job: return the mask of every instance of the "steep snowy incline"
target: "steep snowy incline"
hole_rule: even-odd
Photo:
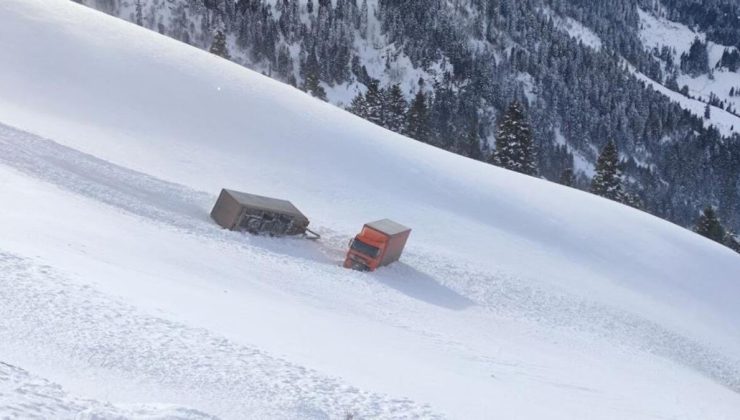
[[[596,412],[603,418],[621,418],[623,410],[643,414],[711,413],[719,419],[740,408],[737,363],[697,342],[646,319],[513,278],[428,254],[407,253],[404,263],[370,275],[346,271],[337,265],[344,239],[325,229],[322,244],[257,238],[221,231],[208,220],[207,208],[215,197],[131,171],[34,136],[0,125],[0,183],[6,202],[0,213],[5,228],[0,263],[3,285],[0,289],[0,355],[15,365],[26,366],[78,393],[102,400],[194,406],[223,417],[337,418],[346,413],[379,418],[434,417],[435,413],[406,399],[373,394],[312,370],[317,369],[350,379],[353,385],[413,397],[453,417],[486,418],[493,412],[530,417],[578,418]],[[69,410],[79,407],[62,401]]]
[[[668,20],[663,17],[657,17],[652,13],[638,9],[641,30],[640,37],[646,49],[660,49],[665,46],[674,51],[673,62],[679,64],[681,55],[688,52],[694,39],[698,38],[707,43],[709,62],[709,67],[712,71],[712,77],[706,74],[694,77],[684,73],[680,74],[677,80],[679,87],[688,86],[691,98],[669,89],[657,82],[640,73],[635,72],[638,78],[653,86],[657,90],[698,117],[704,117],[706,107],[711,95],[715,95],[719,99],[736,110],[740,105],[740,96],[729,96],[730,89],[740,87],[740,74],[723,69],[716,69],[724,50],[733,51],[734,47],[723,46],[706,40],[705,34],[695,32],[685,25]],[[740,117],[716,106],[710,106],[710,118],[704,121],[706,126],[713,125],[724,135],[730,136],[735,133],[740,133]]]
[[[388,132],[293,89],[198,50],[64,0],[4,0],[0,8],[0,196],[5,204],[0,211],[2,269],[0,279],[8,304],[0,308],[0,359],[60,384],[72,393],[106,401],[165,402],[236,418],[235,405],[252,414],[274,409],[319,418],[349,410],[372,416],[428,416],[439,414],[460,418],[489,418],[494,411],[520,418],[599,416],[603,418],[678,416],[702,413],[728,419],[740,408],[740,337],[736,335],[740,314],[740,258],[727,249],[676,226],[613,202],[456,156]],[[319,243],[248,237],[219,230],[208,218],[209,207],[222,186],[286,198],[301,208],[324,237]],[[346,242],[365,221],[389,216],[415,229],[402,263],[371,274],[348,272],[339,266]],[[25,312],[34,296],[44,296],[37,311]],[[29,269],[39,277],[29,284]]]

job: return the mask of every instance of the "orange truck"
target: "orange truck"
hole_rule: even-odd
[[[343,267],[363,271],[373,271],[378,268],[399,260],[410,233],[411,229],[388,219],[385,219],[365,224],[359,234],[350,241],[347,255]]]

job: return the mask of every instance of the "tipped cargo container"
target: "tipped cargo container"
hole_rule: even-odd
[[[379,267],[387,265],[399,260],[411,231],[411,229],[388,219],[385,219],[365,224],[360,233],[350,241],[347,255],[343,267],[364,271],[373,271]]]
[[[318,238],[318,235],[308,229],[309,221],[307,217],[301,213],[290,201],[256,195],[227,189],[223,189],[211,213],[211,217],[221,226],[231,230],[248,232],[254,234],[266,234],[272,236],[305,235],[309,232],[313,235],[312,239]]]

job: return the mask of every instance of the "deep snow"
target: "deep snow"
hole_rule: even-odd
[[[0,266],[0,361],[107,406],[169,404],[181,410],[229,418],[260,417],[336,418],[348,412],[370,417],[535,418],[732,418],[740,409],[740,338],[737,334],[740,258],[731,251],[667,222],[588,194],[465,159],[396,135],[239,66],[65,0],[5,0],[0,7],[0,195]],[[292,199],[324,237],[320,242],[253,237],[222,231],[207,216],[221,186]],[[339,267],[346,242],[367,220],[390,217],[414,228],[403,262],[372,274],[349,272]],[[0,398],[0,414],[9,410]]]

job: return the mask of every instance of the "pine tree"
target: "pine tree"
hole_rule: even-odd
[[[369,15],[368,17],[369,12],[367,0],[363,0],[360,10],[360,14],[359,29],[360,34],[363,39],[367,39],[368,33],[368,23]]]
[[[679,92],[679,87],[677,79],[677,75],[674,73],[670,75],[670,76],[666,81],[666,82],[665,86],[669,89],[670,89],[676,92]]]
[[[529,175],[537,175],[536,157],[534,149],[532,130],[526,119],[523,108],[519,102],[515,101],[509,107],[498,126],[496,137],[496,151],[494,155],[495,160],[493,163],[505,168]]]
[[[320,70],[318,60],[316,56],[315,49],[313,49],[308,55],[306,62],[302,68],[302,72],[304,75],[304,79],[303,90],[309,93],[316,98],[326,101],[327,99],[326,93],[320,82]]]
[[[623,202],[624,198],[624,193],[622,187],[622,178],[619,159],[619,155],[615,144],[610,140],[602,150],[596,165],[596,173],[591,184],[591,192],[597,195],[616,201]]]
[[[143,17],[141,0],[136,0],[135,7],[135,23],[140,26],[143,26]]]
[[[636,194],[625,191],[623,193],[622,203],[627,205],[636,209],[642,210],[644,208],[644,204],[640,197]]]
[[[429,112],[427,104],[427,99],[421,87],[420,87],[408,110],[406,117],[406,124],[404,134],[414,139],[424,142],[429,142]]]
[[[681,55],[681,59],[680,66],[683,71],[694,77],[710,72],[709,64],[707,44],[696,37],[691,46],[688,52]]]
[[[573,187],[575,183],[575,178],[574,173],[572,168],[566,168],[561,174],[559,181],[559,183],[566,186]]]
[[[385,127],[395,132],[401,133],[404,129],[407,109],[408,105],[398,84],[394,84],[387,89],[384,98]]]
[[[367,120],[367,108],[365,100],[363,93],[359,92],[353,99],[350,105],[347,110],[360,117]]]
[[[697,221],[695,228],[695,232],[716,242],[724,244],[726,232],[714,210],[711,206],[707,206]]]
[[[469,130],[459,146],[457,152],[462,155],[477,160],[481,160],[483,156],[481,149],[481,144],[479,132],[479,124],[476,118],[471,125]]]
[[[282,45],[278,48],[276,57],[275,68],[275,73],[280,79],[285,81],[290,79],[291,76],[293,76],[293,63],[292,59],[290,55],[290,51],[287,45]]]
[[[213,42],[210,49],[210,52],[221,57],[225,59],[230,59],[231,57],[226,44],[226,37],[222,30],[218,30],[215,35]]]
[[[711,116],[711,109],[709,104],[708,103],[705,107],[704,114],[704,118],[708,120]]]
[[[740,253],[740,241],[736,235],[732,232],[728,230],[726,233],[724,242],[726,246],[732,249],[738,253]]]
[[[379,87],[379,82],[376,80],[372,80],[368,85],[364,100],[366,109],[366,119],[376,125],[385,126],[385,120],[383,92]]]

